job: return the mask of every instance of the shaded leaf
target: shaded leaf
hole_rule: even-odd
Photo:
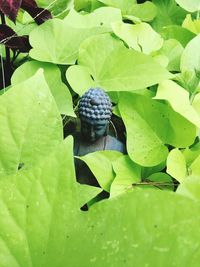
[[[184,48],[188,43],[190,41],[195,37],[195,34],[188,30],[180,26],[176,25],[170,25],[162,28],[161,32],[160,32],[163,38],[168,39],[175,39],[181,43]]]
[[[161,0],[163,1],[157,0],[152,0],[152,1],[155,5],[157,8],[157,15],[155,19],[153,20],[152,25],[154,29],[158,31],[162,30],[162,28],[167,26],[168,25],[181,25],[186,15],[186,13],[181,7],[177,6],[176,2],[173,0]]]

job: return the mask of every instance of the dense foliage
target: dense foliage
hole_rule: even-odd
[[[198,219],[200,212],[200,143],[199,135],[200,117],[200,0],[157,0],[147,1],[125,0],[20,0],[16,1],[0,0],[1,23],[0,28],[1,83],[0,112],[0,267],[7,267],[99,267],[134,266],[138,267],[199,266],[200,256],[200,236]],[[88,165],[101,187],[80,184],[76,182],[74,163],[72,133],[78,129],[77,108],[80,98],[90,87],[100,87],[107,91],[114,105],[113,125],[116,133],[122,141],[126,142],[127,156],[115,151],[98,151],[79,158]],[[98,201],[103,191],[109,195],[108,199]],[[89,208],[88,212],[80,209],[86,204]]]

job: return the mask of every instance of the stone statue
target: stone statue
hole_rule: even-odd
[[[114,150],[126,153],[125,145],[114,137],[109,135],[109,125],[112,114],[112,105],[109,97],[102,89],[98,88],[91,88],[82,96],[79,103],[78,110],[79,115],[81,124],[81,129],[80,133],[74,136],[74,156],[82,156],[87,154],[93,152],[101,150]],[[85,183],[94,185],[98,185],[98,183],[95,184],[93,175],[93,182],[91,182],[91,178],[92,174],[86,164],[79,160],[75,161],[76,166],[76,170],[77,178],[80,183]]]
[[[125,147],[123,143],[118,140],[114,137],[108,135],[109,129],[109,125],[112,114],[112,105],[108,95],[100,88],[91,88],[81,97],[78,108],[78,111],[81,123],[81,132],[78,137],[76,135],[75,141],[74,154],[78,156],[82,156],[89,153],[100,150],[115,150],[120,152],[125,153]]]

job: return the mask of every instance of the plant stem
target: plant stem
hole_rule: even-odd
[[[7,86],[10,85],[11,79],[11,75],[12,71],[11,64],[10,54],[10,50],[5,44],[6,60],[6,64],[5,73],[4,73],[6,78],[6,82]],[[1,20],[2,24],[6,25],[5,15],[1,12],[0,15],[1,16]]]
[[[200,16],[200,10],[197,11],[196,20],[198,20]]]

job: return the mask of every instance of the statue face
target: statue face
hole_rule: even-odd
[[[81,120],[81,129],[82,135],[86,141],[92,142],[92,143],[94,142],[103,136],[106,135],[107,131],[108,123],[110,123],[106,120],[94,121]]]

